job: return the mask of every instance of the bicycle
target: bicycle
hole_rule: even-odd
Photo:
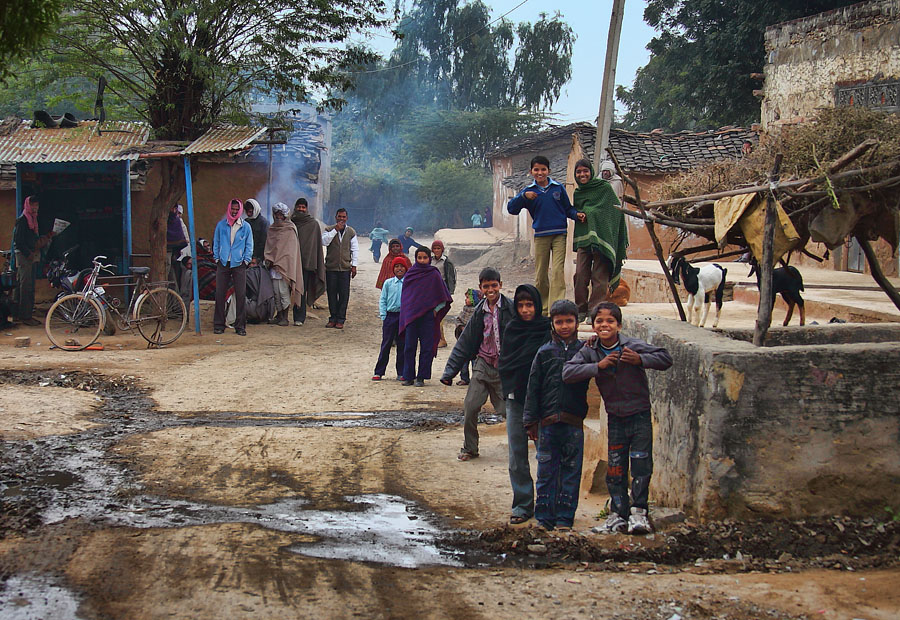
[[[111,273],[113,265],[106,265],[100,262],[106,256],[97,256],[92,260],[93,267],[85,279],[82,290],[58,298],[49,309],[45,322],[45,332],[52,343],[61,350],[72,351],[82,350],[94,344],[105,326],[109,312],[115,315],[118,328],[122,330],[137,330],[148,343],[148,347],[163,347],[177,340],[183,332],[187,323],[187,310],[181,297],[163,283],[153,283],[146,281],[150,271],[149,267],[131,267],[130,271],[137,281],[129,284],[137,288],[124,314],[118,310],[118,298],[107,299],[105,289],[97,283],[101,270]]]

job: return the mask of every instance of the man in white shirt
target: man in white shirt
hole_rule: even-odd
[[[330,316],[326,327],[342,329],[345,323],[350,291],[350,280],[356,276],[358,261],[358,238],[355,230],[347,225],[348,215],[346,209],[340,207],[335,214],[336,225],[326,227],[322,234],[322,242],[326,249],[325,263],[326,271],[326,286]]]

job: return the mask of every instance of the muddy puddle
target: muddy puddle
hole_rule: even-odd
[[[0,616],[5,620],[43,620],[51,618],[55,620],[76,620],[80,618],[77,613],[80,602],[80,596],[59,583],[55,578],[49,576],[29,573],[24,575],[15,575],[8,578],[0,592]]]
[[[439,542],[451,532],[438,517],[411,501],[394,495],[374,494],[344,497],[345,510],[316,510],[300,496],[258,506],[228,506],[194,502],[146,494],[125,460],[110,455],[113,446],[130,436],[177,427],[255,427],[276,426],[311,427],[432,428],[460,423],[461,413],[405,411],[349,413],[337,412],[297,415],[258,413],[172,413],[155,411],[154,404],[130,377],[109,381],[89,374],[0,373],[0,383],[65,387],[94,391],[103,401],[93,418],[100,426],[75,434],[0,442],[0,531],[23,533],[37,527],[74,519],[96,527],[173,528],[225,523],[246,523],[282,532],[298,533],[298,541],[286,550],[314,557],[387,564],[409,568],[428,565],[463,565],[463,554]]]

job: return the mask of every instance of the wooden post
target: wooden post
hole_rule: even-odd
[[[663,255],[662,247],[656,234],[654,222],[648,218],[643,202],[640,197],[639,189],[636,183],[629,177],[625,174],[618,161],[611,149],[607,148],[608,153],[615,166],[618,173],[622,178],[632,189],[635,195],[636,202],[642,214],[646,218],[646,227],[653,243],[656,254],[665,276],[674,299],[681,321],[686,321],[687,319],[676,285]]]
[[[769,176],[769,189],[766,201],[766,208],[762,256],[758,266],[760,278],[758,312],[753,340],[753,345],[762,346],[771,323],[772,312],[774,257],[774,237],[776,218],[776,205],[774,192],[777,186],[778,176],[783,155],[777,153],[772,171]]]
[[[900,294],[885,276],[882,270],[869,241],[861,236],[854,235],[864,253],[870,269],[873,278],[887,295],[898,309],[900,309]]]
[[[613,0],[613,6],[611,15],[604,69],[603,80],[601,87],[601,98],[597,124],[597,131],[593,165],[595,171],[599,171],[601,158],[607,148],[608,144],[614,104],[615,77],[624,15],[625,0]]]

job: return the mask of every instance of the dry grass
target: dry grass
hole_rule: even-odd
[[[784,153],[781,174],[783,180],[816,176],[830,163],[865,140],[873,137],[880,143],[854,163],[854,167],[864,167],[900,158],[900,116],[858,108],[823,109],[816,120],[791,128],[784,128],[778,136],[762,135],[759,146],[747,157],[736,160],[727,160],[700,167],[669,179],[660,186],[658,197],[662,200],[693,196],[728,190],[764,182],[777,153]],[[683,214],[684,205],[665,209],[672,215]],[[857,185],[858,179],[850,183]]]

